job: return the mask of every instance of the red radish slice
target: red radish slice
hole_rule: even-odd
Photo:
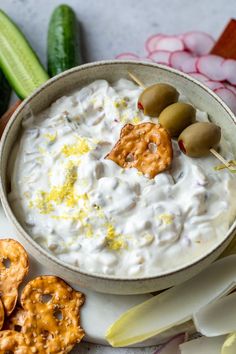
[[[181,39],[183,41],[185,33],[184,35],[184,33],[182,34],[177,35],[177,37]]]
[[[151,36],[146,40],[145,45],[145,47],[146,51],[150,53],[157,50],[156,46],[160,39],[161,39],[166,36],[161,34],[160,34],[156,34]]]
[[[222,67],[223,65],[224,60],[222,57],[214,55],[207,55],[199,58],[196,64],[198,71],[203,74],[209,77],[209,79],[216,81],[221,81],[225,80],[225,74]]]
[[[151,63],[153,63],[153,60],[147,57],[143,58],[140,58],[140,60],[145,61]]]
[[[208,54],[212,48],[215,42],[215,40],[208,34],[203,32],[197,31],[193,32],[189,32],[185,33],[183,40],[185,45],[187,49],[196,55],[202,56],[200,55],[203,55]]]
[[[224,82],[224,86],[234,93],[236,94],[236,87],[232,85],[230,85],[230,84],[226,82],[225,84]]]
[[[226,80],[228,80],[231,84],[235,85],[236,83],[236,60],[229,59],[224,61],[222,65],[223,71],[225,75]]]
[[[172,52],[182,50],[184,50],[184,46],[183,41],[179,38],[175,36],[167,36],[169,37],[164,37],[159,40],[156,45],[156,50],[168,50]]]
[[[172,338],[166,343],[163,345],[156,351],[152,354],[180,354],[180,352],[179,345],[184,343],[186,340],[187,335],[184,333],[182,334],[180,334]]]
[[[235,95],[232,91],[227,88],[222,88],[214,90],[215,93],[221,97],[223,101],[227,104],[232,111],[236,114],[236,93]]]
[[[192,72],[194,73],[190,73],[188,74],[197,80],[203,83],[206,83],[204,82],[209,81],[209,78],[204,75],[200,73]]]
[[[163,63],[169,65],[170,61],[170,56],[171,52],[169,51],[159,50],[161,51],[155,51],[149,54],[147,58],[153,60],[155,62],[159,63]]]
[[[225,86],[222,82],[207,80],[209,81],[205,81],[204,84],[208,87],[213,90],[224,88],[225,88]]]
[[[192,56],[189,52],[185,51],[175,51],[177,52],[172,52],[170,56],[170,66],[176,69],[181,70],[181,66],[187,59],[192,58]]]
[[[188,73],[193,72],[197,72],[197,68],[196,65],[198,58],[199,57],[194,57],[190,58],[183,62],[180,68],[183,72]]]
[[[127,58],[127,60],[130,59],[132,60],[133,59],[139,60],[140,59],[139,56],[134,53],[128,52],[124,53],[122,53],[116,56],[115,58],[118,59],[126,60]]]
[[[164,62],[163,62],[159,61],[161,62],[156,63],[162,65],[169,66],[169,64]]]

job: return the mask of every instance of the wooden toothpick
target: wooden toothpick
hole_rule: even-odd
[[[131,79],[135,82],[141,87],[145,89],[146,87],[137,77],[130,72],[128,72],[129,75]]]
[[[233,161],[228,161],[221,156],[215,149],[211,148],[210,151],[225,167],[233,173],[236,173],[236,169],[232,166],[236,166],[236,163]],[[146,87],[135,75],[130,72],[128,72],[128,74],[132,80],[136,83],[145,90]],[[223,168],[218,168],[221,169]]]

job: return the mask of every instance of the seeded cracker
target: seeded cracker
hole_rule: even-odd
[[[6,330],[11,330],[20,332],[22,327],[23,327],[27,312],[21,308],[22,307],[17,306],[9,317],[6,318],[4,324],[3,329]]]
[[[15,331],[7,330],[5,331],[1,331],[0,334],[0,354],[12,353],[27,354],[31,354],[35,353],[31,350],[31,348],[27,346],[23,334],[20,333]]]
[[[26,312],[26,316],[21,331],[24,335],[28,346],[39,354],[54,354],[58,353],[62,354],[70,352],[76,343],[80,342],[84,336],[84,332],[80,325],[80,308],[84,302],[84,298],[83,294],[74,290],[61,279],[54,276],[42,276],[36,278],[28,283],[23,290],[21,298],[21,305]]]
[[[170,165],[172,161],[173,155],[171,140],[168,132],[158,124],[150,123],[142,123],[137,125],[127,124],[121,130],[120,138],[106,158],[112,160],[120,166],[124,168],[130,168],[134,167],[149,178],[154,178],[159,173],[167,169]]]
[[[11,314],[15,307],[17,301],[18,293],[18,288],[24,278],[27,274],[29,269],[29,265],[28,256],[25,250],[22,245],[18,242],[12,239],[1,239],[0,242],[0,290],[1,298],[7,317]]]

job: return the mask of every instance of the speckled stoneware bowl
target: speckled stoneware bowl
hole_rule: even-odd
[[[215,260],[231,241],[234,235],[236,222],[231,228],[228,233],[224,235],[223,240],[207,253],[202,255],[199,259],[179,269],[156,276],[127,279],[88,273],[80,270],[76,267],[65,263],[56,258],[34,241],[17,220],[9,204],[7,197],[10,187],[7,171],[8,162],[14,144],[18,138],[22,119],[30,108],[35,114],[47,108],[53,101],[75,89],[79,89],[97,79],[105,79],[109,81],[114,81],[120,78],[128,78],[128,70],[134,74],[147,85],[157,82],[167,82],[175,86],[186,95],[197,108],[208,112],[211,120],[222,127],[223,134],[231,143],[236,152],[236,122],[235,117],[228,107],[210,90],[189,76],[164,66],[144,62],[126,61],[104,61],[85,65],[75,68],[53,78],[43,85],[21,104],[10,120],[2,137],[0,155],[0,190],[2,203],[7,216],[15,227],[18,237],[31,255],[48,267],[49,270],[69,281],[100,292],[119,294],[134,294],[145,293],[166,288],[177,284],[193,276]]]

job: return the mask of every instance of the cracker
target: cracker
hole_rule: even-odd
[[[27,346],[25,340],[24,335],[18,332],[9,330],[5,330],[0,332],[0,354],[12,353],[25,354],[30,354],[35,353],[35,352],[31,350],[31,348]]]
[[[0,290],[1,298],[7,317],[11,314],[15,307],[17,301],[18,293],[18,288],[21,283],[28,272],[29,268],[29,263],[28,256],[25,250],[21,244],[15,240],[11,239],[0,239]]]
[[[154,178],[159,173],[167,169],[170,165],[172,161],[173,155],[172,145],[170,136],[166,129],[165,129],[158,124],[151,123],[142,123],[137,125],[127,124],[121,130],[120,138],[106,158],[112,160],[120,166],[124,168],[131,168],[135,167],[139,171],[150,178]]]
[[[28,283],[23,290],[21,298],[21,302],[23,309],[27,312],[22,331],[25,336],[27,345],[37,350],[37,353],[51,354],[52,353],[60,353],[62,354],[70,352],[75,344],[81,341],[84,336],[84,332],[80,325],[80,308],[84,301],[83,294],[74,290],[60,278],[53,276],[42,276],[36,278]]]
[[[5,319],[5,320],[3,328],[5,330],[13,330],[19,332],[20,332],[24,324],[24,323],[27,313],[25,310],[20,307],[16,307],[11,315]]]

